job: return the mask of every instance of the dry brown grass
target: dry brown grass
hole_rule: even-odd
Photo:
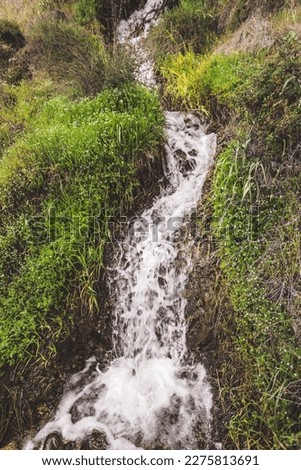
[[[215,52],[220,53],[246,52],[255,52],[263,48],[272,46],[279,38],[284,36],[289,32],[293,32],[301,39],[301,6],[287,8],[271,16],[265,16],[258,11],[254,14],[232,33],[223,36],[220,42],[215,48]]]

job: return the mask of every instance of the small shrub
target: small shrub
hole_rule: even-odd
[[[133,55],[131,50],[126,47],[127,46],[117,44],[110,48],[108,48],[108,58],[105,65],[105,86],[110,87],[117,87],[126,83],[134,81],[134,74],[136,67],[136,60]]]
[[[99,37],[93,37],[82,27],[63,22],[59,22],[45,19],[39,22],[35,27],[28,47],[30,60],[36,70],[45,70],[54,81],[72,84],[85,94],[95,93],[102,89],[104,81],[106,54],[104,45]]]

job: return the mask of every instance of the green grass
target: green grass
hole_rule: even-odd
[[[138,185],[137,170],[162,139],[162,115],[157,96],[142,87],[126,84],[132,80],[134,62],[124,49],[106,47],[95,17],[101,23],[108,38],[113,38],[110,28],[123,9],[114,9],[117,3],[80,0],[63,5],[55,0],[45,0],[39,6],[25,1],[22,9],[5,1],[5,10],[20,21],[27,31],[27,47],[25,56],[14,51],[25,43],[17,25],[0,22],[0,58],[2,62],[0,92],[0,364],[4,371],[36,359],[45,365],[55,356],[57,344],[69,335],[75,316],[97,315],[102,297],[99,287],[104,245],[110,238],[110,223],[128,208]],[[228,418],[225,448],[254,449],[300,448],[300,349],[296,343],[300,337],[300,198],[301,176],[299,138],[301,123],[300,99],[301,52],[298,38],[292,32],[268,50],[257,53],[211,54],[217,36],[239,26],[259,7],[263,14],[278,12],[272,24],[298,22],[298,13],[283,1],[229,0],[181,0],[178,6],[165,14],[149,39],[164,86],[165,96],[172,106],[203,111],[222,131],[227,125],[227,139],[217,159],[212,191],[212,228],[222,271],[223,292],[227,294],[231,306],[220,304],[220,320],[216,328],[220,356],[219,379],[222,402]],[[52,10],[58,7],[77,23],[54,20],[50,14],[28,29],[30,11]],[[14,35],[14,45],[5,38],[7,26]],[[22,81],[28,73],[28,65],[35,79]],[[8,61],[13,56],[17,60],[12,67]],[[95,97],[82,99],[87,94]],[[104,12],[110,12],[106,21]]]
[[[151,31],[149,42],[157,64],[160,65],[169,54],[182,53],[186,52],[190,50],[196,53],[205,53],[215,40],[217,36],[217,20],[212,2],[205,0],[181,0],[178,6],[165,13],[160,23]]]
[[[1,212],[0,245],[1,258],[0,323],[0,366],[11,365],[34,356],[48,358],[55,350],[56,342],[68,333],[68,326],[72,320],[72,305],[78,304],[87,315],[98,310],[99,296],[96,288],[101,267],[104,243],[110,238],[110,222],[131,203],[134,190],[137,186],[136,163],[161,141],[163,119],[157,96],[144,88],[135,85],[104,92],[93,99],[86,99],[75,103],[65,96],[48,99],[28,124],[28,129],[5,151],[0,164],[0,200]]]
[[[218,156],[212,190],[213,216],[212,231],[215,238],[226,290],[229,298],[230,306],[222,316],[216,334],[220,341],[221,361],[219,375],[223,404],[230,416],[227,424],[228,434],[224,445],[231,448],[266,449],[299,448],[301,435],[300,416],[299,369],[301,354],[294,331],[300,339],[301,335],[299,330],[301,294],[299,281],[300,259],[300,212],[299,208],[301,179],[299,132],[301,124],[301,91],[297,77],[301,74],[300,45],[295,33],[291,33],[274,45],[273,49],[256,53],[209,54],[200,55],[191,51],[168,55],[160,67],[165,83],[165,94],[173,106],[198,109],[208,114],[220,127],[227,125],[228,142]]]
[[[165,81],[165,95],[175,106],[183,105],[187,108],[197,108],[208,114],[210,110],[212,96],[221,105],[227,104],[228,108],[235,106],[235,98],[238,85],[242,85],[248,78],[245,67],[250,65],[254,59],[251,55],[244,55],[236,53],[228,55],[222,54],[200,55],[190,51],[183,54],[180,53],[169,55],[161,66],[160,71]]]
[[[227,280],[234,316],[222,320],[222,328],[228,330],[230,324],[231,336],[222,347],[225,353],[225,367],[230,367],[234,376],[230,381],[226,370],[223,378],[227,383],[223,389],[223,395],[226,402],[232,401],[234,412],[229,424],[229,435],[236,448],[289,448],[298,446],[300,432],[297,402],[299,398],[295,391],[299,376],[298,367],[301,358],[292,329],[292,320],[288,314],[288,305],[296,300],[293,310],[297,311],[301,303],[296,299],[284,298],[289,292],[284,287],[296,286],[298,267],[297,262],[300,244],[296,221],[298,214],[296,194],[285,192],[279,200],[275,195],[275,188],[268,189],[259,183],[266,171],[259,158],[249,158],[250,144],[234,141],[219,157],[216,168],[213,192],[214,196],[214,233],[219,243],[218,251],[221,259],[221,267]]]
[[[301,352],[293,332],[293,324],[297,325],[300,317],[300,286],[298,280],[300,253],[300,220],[299,203],[301,186],[298,137],[301,120],[300,104],[301,92],[294,79],[301,71],[299,42],[289,36],[274,47],[272,54],[257,56],[257,70],[253,73],[248,69],[249,81],[236,87],[235,107],[240,120],[237,136],[219,156],[214,181],[214,232],[217,237],[222,269],[229,285],[231,303],[235,313],[232,318],[224,320],[224,329],[229,321],[234,334],[233,344],[226,346],[231,352],[226,355],[237,371],[234,381],[225,387],[225,394],[233,398],[236,388],[236,397],[232,404],[235,411],[229,423],[229,435],[237,448],[298,448],[301,434],[300,423],[300,396],[297,390]]]

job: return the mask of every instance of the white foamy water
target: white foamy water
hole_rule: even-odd
[[[27,446],[28,449],[43,447],[48,436],[57,434],[67,441],[84,442],[96,429],[104,434],[108,449],[162,448],[181,449],[196,449],[201,435],[203,444],[210,436],[212,397],[203,364],[193,362],[186,347],[185,309],[186,303],[184,292],[192,266],[193,240],[188,236],[184,236],[184,228],[201,197],[202,189],[208,170],[213,162],[216,146],[215,134],[206,135],[198,117],[190,113],[166,112],[165,176],[167,183],[151,207],[144,211],[131,226],[122,243],[116,249],[110,272],[111,295],[114,304],[113,329],[114,358],[105,371],[99,371],[95,357],[89,360],[85,369],[72,377],[53,420],[46,425]],[[143,11],[136,14],[135,18],[141,20],[146,13],[150,16],[153,6],[161,7],[164,1],[148,1]],[[128,23],[121,24],[126,40],[136,24],[131,17]],[[150,21],[157,20],[155,14]]]
[[[153,68],[154,64],[142,46],[142,41],[146,38],[151,28],[160,21],[160,17],[165,4],[166,4],[166,0],[148,0],[143,8],[133,13],[128,20],[121,21],[117,29],[116,40],[120,43],[125,43],[131,45],[139,64],[135,73],[137,81],[149,87],[156,87],[156,82],[155,76]]]
[[[117,31],[117,40],[120,42],[124,42],[128,40],[133,36],[138,37],[145,37],[148,33],[150,29],[160,18],[162,11],[162,9],[166,3],[166,0],[147,0],[145,6],[139,10],[135,11],[128,20],[122,20],[119,25]]]

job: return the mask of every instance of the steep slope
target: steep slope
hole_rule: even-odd
[[[233,448],[298,448],[300,444],[300,203],[300,145],[299,140],[300,116],[300,2],[293,2],[291,7],[284,7],[283,2],[230,2],[204,3],[200,9],[199,2],[183,1],[178,8],[168,14],[154,34],[153,48],[166,99],[176,107],[194,108],[206,113],[219,136],[220,150],[200,228],[200,236],[208,240],[215,255],[210,257],[210,264],[220,273],[211,289],[215,289],[215,314],[211,323],[216,341],[218,368],[217,377],[227,430],[224,445]],[[195,21],[198,15],[205,21],[207,34],[200,36],[185,32],[184,22]],[[170,45],[166,39],[181,21],[182,36]],[[160,36],[165,48],[163,57],[156,45]]]

